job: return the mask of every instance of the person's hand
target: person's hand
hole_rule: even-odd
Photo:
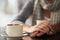
[[[32,26],[23,26],[23,32],[29,32],[29,28],[30,30]]]
[[[49,26],[48,28],[49,23],[46,21],[42,21],[41,23],[34,26],[34,29],[31,35],[31,37],[35,37],[38,36],[36,37],[40,36],[44,35],[44,34],[49,32]]]

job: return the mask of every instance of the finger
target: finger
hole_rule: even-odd
[[[48,25],[45,25],[43,28],[44,30],[49,31],[49,29]]]
[[[46,33],[40,32],[37,34],[38,37],[43,35],[44,34]]]
[[[41,25],[38,27],[43,28],[44,27],[45,28],[49,28],[48,24],[49,25],[50,24],[45,23]]]
[[[47,34],[52,35],[53,34],[53,30],[51,26],[49,25],[48,24],[49,29],[49,33],[48,31]]]
[[[33,35],[35,36],[33,37],[40,36],[41,36],[46,33],[45,32],[42,28],[41,31],[38,27],[38,30],[34,31],[38,33]],[[44,32],[43,33],[43,31],[44,31]]]
[[[45,34],[46,32],[47,34],[47,29],[45,28],[41,28],[38,34],[37,35],[37,36],[41,36]]]
[[[40,28],[33,28],[35,29],[31,32],[33,33],[40,30],[38,29]]]
[[[44,26],[43,28],[43,26],[39,28],[41,32],[44,32],[45,33],[49,31],[49,28]]]
[[[39,32],[39,28],[35,28],[37,29],[31,34],[31,37],[36,37]]]
[[[36,37],[36,36],[38,32],[35,32],[31,34],[31,37]]]
[[[39,26],[43,26],[46,25],[47,27],[48,23],[43,23]]]

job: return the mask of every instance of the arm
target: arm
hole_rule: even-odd
[[[26,19],[32,14],[33,10],[34,0],[31,0],[29,1],[24,5],[22,9],[18,15],[19,16],[15,16],[17,17],[11,22],[18,22],[22,23],[20,22],[25,23]]]
[[[23,28],[23,32],[24,32],[28,31],[26,30],[29,29],[29,26],[24,24],[26,20],[32,13],[33,12],[34,0],[31,0],[29,1],[25,4],[20,12],[16,17],[11,23],[16,24],[22,24]]]

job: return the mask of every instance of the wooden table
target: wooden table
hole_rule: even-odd
[[[28,36],[27,36],[22,39],[27,40],[43,40],[41,39],[45,40],[60,40],[60,34],[56,34],[58,35],[55,35],[48,37],[41,38],[41,37],[32,38]],[[47,38],[48,39],[46,39],[46,38]]]
[[[39,38],[35,37],[37,38],[32,38],[28,36],[27,36],[22,39],[24,40],[43,40],[41,39],[38,37]]]
[[[22,40],[32,40],[31,37],[27,36],[22,38],[24,39]]]
[[[22,39],[24,40],[42,40],[42,38],[40,37],[30,38],[32,37],[27,36]]]

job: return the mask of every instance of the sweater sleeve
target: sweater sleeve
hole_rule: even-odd
[[[13,22],[16,21],[14,22],[20,21],[21,24],[21,22],[25,23],[26,20],[32,13],[33,12],[34,0],[31,0],[29,1],[24,5],[22,9],[12,22]]]

